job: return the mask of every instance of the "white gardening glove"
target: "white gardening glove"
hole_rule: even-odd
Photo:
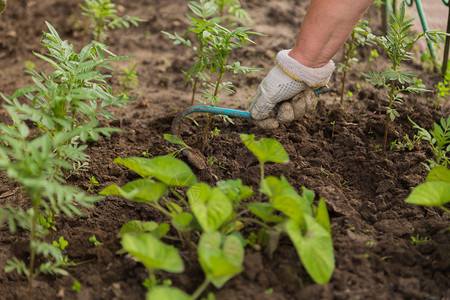
[[[255,123],[263,129],[274,129],[278,127],[279,123],[287,123],[302,117],[307,110],[315,107],[315,101],[302,101],[303,96],[296,102],[291,103],[287,102],[280,105],[276,118],[269,117],[274,107],[280,102],[291,99],[299,93],[308,89],[321,87],[327,84],[335,67],[334,62],[330,60],[326,65],[320,68],[311,68],[303,65],[288,55],[291,50],[282,50],[277,55],[276,59],[278,63],[267,75],[260,84],[250,106],[250,113],[255,120],[264,120]],[[309,95],[307,98],[311,99]]]

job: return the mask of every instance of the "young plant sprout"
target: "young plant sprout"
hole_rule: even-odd
[[[110,0],[85,0],[85,3],[80,5],[83,14],[89,22],[89,26],[93,33],[94,39],[99,42],[103,42],[106,40],[107,36],[106,32],[111,29],[117,29],[129,28],[131,24],[137,27],[139,22],[143,22],[147,21],[138,17],[133,17],[127,16],[121,17],[116,14],[118,12],[114,3]]]
[[[243,47],[250,43],[255,43],[250,39],[250,35],[262,35],[246,27],[241,27],[234,29],[229,29],[220,25],[221,19],[217,17],[213,17],[216,12],[217,7],[212,1],[200,0],[199,2],[191,1],[187,4],[195,16],[187,15],[191,21],[190,26],[183,38],[178,34],[163,33],[174,40],[174,44],[182,44],[189,47],[193,50],[195,57],[195,64],[186,72],[185,85],[190,77],[193,79],[193,88],[191,102],[191,106],[194,101],[199,79],[209,80],[211,76],[214,76],[215,80],[205,83],[205,89],[201,94],[202,100],[199,101],[205,105],[215,106],[219,99],[219,94],[223,92],[233,93],[234,86],[232,82],[223,81],[225,74],[229,72],[246,74],[250,72],[260,70],[259,68],[243,67],[239,61],[229,62],[230,55],[234,49]],[[204,133],[203,138],[202,150],[204,150],[208,142],[209,130],[212,118],[212,114],[208,114],[207,122]],[[193,42],[185,37],[192,33],[197,40],[198,46],[194,46]]]
[[[305,268],[316,283],[325,284],[330,280],[334,267],[334,258],[329,217],[324,200],[320,199],[317,205],[313,205],[315,193],[303,187],[301,197],[282,175],[281,179],[264,176],[264,162],[287,163],[289,159],[283,147],[275,139],[262,139],[256,142],[253,135],[242,135],[241,138],[249,149],[257,156],[261,166],[261,175],[260,190],[269,200],[249,203],[241,201],[255,195],[250,187],[243,185],[241,179],[220,181],[213,187],[198,181],[191,169],[182,161],[170,156],[161,156],[148,159],[140,157],[116,158],[115,162],[134,171],[142,177],[123,186],[110,185],[99,193],[103,195],[119,195],[136,202],[147,203],[158,210],[170,219],[170,227],[168,223],[157,224],[153,222],[132,221],[125,224],[120,231],[124,250],[143,263],[150,273],[145,285],[149,289],[147,298],[155,297],[185,299],[198,299],[210,284],[220,289],[228,280],[243,271],[244,247],[245,238],[238,231],[250,222],[260,227],[260,230],[249,239],[263,247],[267,248],[269,253],[273,253],[277,247],[279,237],[283,231],[289,236],[296,249]],[[190,251],[197,250],[199,262],[205,275],[204,281],[190,296],[177,288],[160,285],[161,280],[157,279],[154,271],[161,270],[177,273],[184,272],[184,265],[176,248],[163,242],[171,226],[177,231],[182,243],[189,246]],[[197,246],[193,245],[192,235],[200,237]],[[246,216],[252,212],[254,217]],[[178,190],[187,189],[185,193]],[[274,238],[268,239],[269,234]]]
[[[428,91],[424,87],[420,80],[416,78],[416,74],[412,71],[402,70],[403,61],[412,59],[411,47],[420,39],[424,37],[433,43],[444,42],[445,33],[437,31],[426,31],[414,37],[415,34],[411,31],[413,18],[409,19],[405,19],[405,2],[402,2],[398,10],[391,16],[389,24],[389,29],[386,36],[373,36],[383,48],[388,56],[391,63],[391,67],[385,68],[380,72],[370,71],[367,73],[362,73],[367,79],[365,80],[378,87],[382,87],[388,92],[388,103],[386,113],[385,129],[382,150],[385,152],[390,122],[392,122],[400,115],[395,107],[403,103],[402,93],[407,92],[419,93]],[[369,31],[367,34],[372,35]]]
[[[374,36],[370,34],[371,30],[368,25],[369,21],[362,20],[358,24],[352,32],[350,38],[350,42],[344,44],[346,52],[344,58],[345,62],[338,64],[337,68],[338,72],[343,72],[341,91],[341,96],[340,101],[342,107],[344,104],[345,87],[347,75],[351,69],[351,65],[358,62],[357,55],[357,47],[361,46],[370,45],[374,45]]]

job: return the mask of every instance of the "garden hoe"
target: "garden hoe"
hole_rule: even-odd
[[[245,111],[211,106],[199,105],[193,105],[195,106],[190,106],[183,110],[176,116],[171,125],[172,133],[174,135],[182,141],[181,135],[179,133],[179,126],[183,118],[190,114],[195,113],[203,112],[204,113],[210,113],[220,115],[225,115],[231,117],[237,117],[249,119],[253,119],[249,111]],[[200,150],[194,148],[190,148],[186,149],[183,145],[179,145],[183,152],[188,158],[188,161],[193,165],[199,169],[206,169],[206,160],[204,156]],[[314,90],[316,96],[327,93],[329,89],[325,86]]]

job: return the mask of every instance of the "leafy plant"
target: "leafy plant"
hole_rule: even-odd
[[[429,142],[429,143],[432,148],[435,155],[435,159],[426,159],[427,167],[429,170],[437,166],[446,166],[450,165],[450,158],[447,153],[450,153],[450,116],[446,119],[442,117],[440,120],[440,124],[434,122],[434,130],[427,131],[427,130],[421,127],[414,122],[408,117],[409,121],[413,124],[413,128],[418,130],[418,138]]]
[[[406,70],[401,70],[402,64],[404,60],[410,60],[412,56],[410,49],[418,40],[424,37],[429,41],[435,43],[444,41],[445,33],[437,31],[426,31],[414,37],[415,34],[411,31],[413,18],[409,19],[405,19],[405,2],[402,2],[398,10],[391,17],[389,23],[389,30],[385,36],[376,36],[374,37],[383,48],[388,56],[391,63],[391,67],[385,68],[381,72],[371,71],[362,74],[367,77],[367,81],[378,87],[383,87],[386,91],[388,95],[388,104],[386,108],[386,118],[383,145],[383,153],[386,148],[389,126],[399,114],[395,106],[402,104],[402,93],[407,92],[419,93],[427,91],[417,78],[414,72]],[[373,35],[369,32],[368,35]]]
[[[50,33],[43,33],[42,42],[49,52],[44,55],[34,53],[37,57],[51,65],[55,70],[49,75],[36,71],[33,67],[24,72],[32,76],[35,85],[19,89],[11,96],[11,100],[2,95],[3,99],[17,111],[27,116],[30,121],[36,124],[39,133],[49,133],[50,138],[60,133],[78,132],[66,144],[59,154],[63,159],[72,163],[72,171],[66,169],[65,178],[69,177],[74,171],[86,169],[88,156],[83,152],[87,145],[80,144],[81,140],[97,140],[100,134],[107,136],[112,132],[119,130],[112,128],[96,128],[100,118],[112,119],[116,118],[107,109],[113,106],[124,107],[126,103],[132,100],[113,96],[111,92],[111,88],[106,81],[110,76],[102,74],[99,69],[115,70],[108,63],[129,58],[116,56],[103,45],[96,43],[92,43],[86,46],[78,53],[74,51],[74,47],[66,41],[62,41],[57,31],[47,22]],[[30,100],[29,104],[17,99],[23,96]],[[105,54],[111,56],[106,59]]]
[[[127,98],[129,98],[130,91],[134,88],[138,86],[138,75],[135,69],[137,65],[137,62],[132,65],[130,69],[125,68],[124,70],[118,73],[118,74],[121,78],[121,82],[117,89],[115,90],[114,95],[115,96],[116,96],[120,93]]]
[[[80,3],[80,8],[82,9],[82,13],[86,18],[88,20],[90,29],[92,29],[94,38],[97,41],[102,42],[106,40],[107,36],[106,32],[111,29],[117,29],[129,28],[131,25],[138,26],[139,22],[143,22],[147,21],[138,17],[133,17],[127,16],[121,17],[117,15],[117,10],[111,0],[85,0],[84,5]]]
[[[264,177],[264,163],[287,163],[289,159],[284,149],[276,140],[270,139],[255,140],[253,135],[241,135],[245,144],[257,157],[261,164],[261,192],[270,202],[257,202],[245,203],[241,201],[254,195],[253,191],[239,179],[219,181],[214,188],[198,181],[191,169],[183,162],[171,156],[161,156],[148,159],[140,157],[116,158],[115,163],[122,165],[134,171],[142,177],[123,186],[110,185],[99,193],[103,195],[120,195],[132,201],[146,203],[159,210],[170,220],[170,224],[177,232],[183,245],[188,247],[189,251],[197,250],[199,262],[205,274],[205,280],[192,295],[190,299],[197,299],[210,283],[219,288],[243,270],[244,248],[247,240],[266,248],[269,253],[273,253],[277,247],[279,237],[283,232],[290,237],[307,271],[316,282],[325,283],[329,281],[334,268],[334,260],[329,217],[324,200],[320,198],[317,205],[313,205],[315,193],[303,188],[301,197],[282,175],[280,179],[273,177]],[[163,242],[170,228],[167,223],[157,224],[153,222],[131,221],[123,226],[119,234],[124,250],[142,262],[149,271],[149,278],[145,284],[149,289],[147,297],[179,297],[183,299],[190,298],[187,294],[175,288],[167,286],[161,287],[155,275],[156,269],[179,273],[185,269],[177,249]],[[259,232],[246,239],[238,232],[248,221],[260,227]],[[192,236],[200,236],[197,247],[193,243]],[[187,189],[183,197],[182,189]]]
[[[232,23],[228,26],[232,26],[236,23],[244,24],[246,22],[253,22],[251,18],[247,12],[244,8],[243,9],[239,0],[212,0],[212,2],[216,4],[218,12],[220,17],[226,21],[228,20]]]
[[[28,280],[29,299],[33,298],[33,280],[41,273],[54,275],[58,274],[65,275],[68,273],[60,267],[65,263],[61,253],[61,245],[56,246],[46,241],[46,237],[49,231],[41,224],[41,220],[48,220],[50,216],[58,215],[64,213],[70,217],[74,215],[83,215],[80,208],[84,207],[89,208],[101,198],[97,196],[86,196],[84,192],[74,187],[63,185],[57,175],[60,169],[70,169],[71,165],[61,158],[59,153],[64,153],[67,149],[67,142],[74,138],[80,131],[73,131],[72,133],[60,132],[53,134],[45,133],[37,137],[32,137],[30,128],[26,125],[27,115],[17,113],[15,108],[10,106],[4,106],[13,120],[13,125],[0,124],[0,168],[6,171],[9,178],[17,181],[23,187],[31,205],[26,210],[20,207],[9,206],[0,209],[0,224],[7,219],[10,232],[15,232],[19,226],[28,231],[30,240],[30,251],[29,264],[14,257],[12,260],[7,260],[6,272],[16,271],[19,275],[24,274]],[[49,260],[36,265],[36,258],[41,255]]]
[[[449,81],[450,73],[447,73],[445,76],[444,80],[439,82],[438,83],[436,87],[437,89],[437,93],[435,105],[435,109],[436,111],[439,105],[440,99],[447,99],[447,98],[450,94],[450,90]]]
[[[374,35],[370,34],[371,30],[368,25],[369,21],[363,20],[358,23],[355,27],[350,36],[350,43],[346,42],[344,45],[346,51],[344,59],[346,62],[338,64],[337,68],[338,72],[343,72],[341,91],[341,97],[340,101],[342,107],[344,103],[345,86],[347,74],[351,69],[351,65],[358,62],[357,55],[357,47],[361,46],[370,45],[374,45]]]
[[[183,38],[178,34],[163,33],[174,40],[174,44],[182,44],[189,47],[193,50],[195,57],[195,63],[186,73],[185,82],[186,84],[189,78],[193,78],[193,91],[191,103],[192,106],[197,88],[198,81],[201,77],[208,81],[211,76],[215,75],[215,80],[208,82],[204,84],[205,89],[201,94],[203,100],[199,101],[205,105],[215,106],[219,99],[219,94],[223,92],[233,93],[234,86],[232,82],[222,82],[226,73],[231,72],[234,74],[242,73],[244,74],[261,69],[242,66],[239,60],[229,64],[229,59],[230,55],[234,49],[243,47],[250,43],[255,43],[250,39],[250,35],[262,35],[246,27],[239,27],[235,29],[229,29],[219,24],[222,19],[212,17],[216,11],[216,7],[212,1],[200,0],[199,2],[191,1],[187,4],[195,16],[188,15],[191,21],[190,26]],[[203,137],[203,141],[202,150],[204,150],[208,142],[209,130],[212,118],[212,114],[208,114],[207,121]],[[189,34],[193,34],[196,39],[199,46],[195,46],[191,40],[184,38]],[[205,76],[207,70],[209,74]]]
[[[103,245],[103,243],[97,240],[96,236],[94,235],[90,237],[89,236],[89,241],[94,244],[95,248],[96,247]]]
[[[3,13],[4,9],[5,10],[7,3],[7,1],[5,0],[0,0],[0,14]]]
[[[414,189],[410,194],[405,201],[408,203],[417,205],[426,206],[433,206],[438,207],[445,211],[445,212],[450,213],[450,209],[449,209],[444,206],[450,202],[450,170],[443,166],[436,166],[427,174],[426,182],[414,188]]]

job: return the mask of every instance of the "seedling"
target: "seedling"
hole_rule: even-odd
[[[241,135],[245,144],[257,157],[261,164],[261,191],[270,201],[242,204],[242,200],[253,196],[253,190],[243,185],[240,179],[234,180],[218,181],[215,187],[199,182],[188,165],[172,156],[161,156],[148,159],[140,157],[116,158],[115,162],[135,171],[142,177],[123,186],[111,185],[99,193],[103,195],[120,195],[132,201],[146,203],[157,209],[170,219],[170,224],[178,233],[184,245],[188,245],[190,250],[197,249],[199,261],[205,275],[204,281],[191,296],[176,288],[160,285],[161,281],[153,275],[155,270],[162,270],[178,273],[184,271],[184,266],[176,248],[163,242],[170,227],[160,230],[160,226],[153,222],[132,221],[123,226],[120,233],[124,250],[142,262],[148,269],[149,277],[145,284],[149,289],[147,297],[161,297],[183,299],[197,299],[211,283],[218,289],[243,270],[244,247],[247,240],[254,245],[267,246],[271,252],[275,251],[281,233],[286,232],[291,239],[307,271],[317,283],[325,283],[329,281],[334,268],[334,259],[329,216],[323,199],[319,199],[317,206],[313,204],[315,193],[302,187],[302,196],[298,194],[282,175],[280,179],[273,177],[264,177],[263,164],[271,162],[287,163],[289,159],[285,150],[276,140],[266,138],[256,142],[253,135]],[[262,228],[246,240],[238,231],[249,221]],[[194,234],[200,236],[198,247],[192,246],[190,236]],[[170,192],[180,201],[175,201],[165,196]],[[256,218],[243,216],[252,212]],[[184,188],[188,189],[185,193],[177,191]]]
[[[127,16],[121,17],[117,15],[116,5],[110,0],[85,0],[84,5],[80,3],[80,8],[82,9],[82,13],[90,24],[89,26],[93,33],[94,39],[99,42],[104,42],[107,37],[107,31],[111,29],[120,29],[129,28],[131,25],[138,26],[139,22],[143,22],[147,21],[138,17],[133,17]]]
[[[81,292],[81,283],[76,280],[74,280],[74,282],[72,286],[72,290],[77,292],[77,293]]]
[[[444,206],[450,202],[450,170],[443,166],[436,166],[427,174],[426,182],[414,188],[414,189],[410,194],[405,201],[408,203],[417,205],[426,206],[433,206],[438,207],[445,211],[445,212],[450,213],[449,209]]]
[[[412,245],[416,245],[427,242],[432,239],[428,236],[422,237],[418,234],[415,236],[411,236],[411,242],[410,242]]]
[[[435,105],[435,109],[436,111],[439,105],[440,99],[447,99],[447,98],[450,94],[450,90],[449,81],[450,73],[448,73],[445,75],[445,79],[442,81],[438,82],[437,87],[437,93]]]
[[[371,29],[368,25],[369,21],[365,20],[359,22],[352,32],[350,38],[350,43],[345,42],[344,46],[346,50],[346,53],[344,58],[346,62],[338,64],[337,68],[338,72],[343,72],[341,91],[341,96],[340,101],[342,107],[344,104],[345,87],[347,74],[351,69],[351,65],[358,63],[357,54],[357,47],[361,46],[370,45],[374,45],[374,37],[371,33]],[[348,93],[351,93],[351,91],[347,91],[348,98],[350,98]]]
[[[57,31],[47,22],[50,33],[43,33],[42,42],[49,52],[45,55],[34,53],[37,57],[51,65],[55,69],[50,75],[31,69],[24,72],[32,76],[35,85],[19,89],[11,96],[12,100],[3,96],[4,100],[29,120],[37,125],[38,133],[48,133],[52,138],[61,132],[67,134],[74,132],[72,139],[66,141],[66,146],[56,150],[63,159],[73,164],[72,170],[67,169],[64,174],[66,179],[75,172],[86,169],[88,156],[84,152],[87,140],[96,141],[100,134],[107,136],[119,129],[109,128],[96,128],[100,118],[112,119],[116,118],[108,110],[111,106],[125,107],[126,103],[132,100],[121,97],[114,97],[111,93],[111,87],[105,82],[109,75],[103,75],[99,69],[103,68],[114,70],[108,63],[130,57],[117,57],[103,45],[92,43],[86,46],[78,53],[74,51],[74,47],[66,41],[62,41]],[[31,107],[27,104],[23,104],[17,99],[24,96],[29,99]],[[107,59],[105,55],[112,56]]]
[[[90,183],[88,188],[87,191],[88,192],[93,191],[90,189],[94,186],[99,186],[99,183],[93,175],[90,179]]]
[[[114,96],[118,96],[119,92],[124,96],[127,98],[129,98],[130,91],[134,88],[138,86],[139,81],[138,79],[138,75],[135,69],[137,65],[137,62],[132,65],[130,69],[125,69],[117,74],[121,77],[121,82],[119,86],[114,93]]]
[[[379,57],[379,55],[377,49],[372,49],[374,50],[371,50],[369,58],[366,65],[366,68],[370,68],[370,67],[375,60],[375,59]]]
[[[94,244],[95,247],[102,246],[103,244],[102,242],[98,241],[95,235],[94,235],[90,237],[89,240],[90,242]]]
[[[216,11],[216,7],[213,2],[202,0],[198,2],[194,1],[189,1],[188,6],[195,16],[188,15],[191,21],[190,27],[184,35],[193,34],[197,40],[198,47],[190,40],[182,37],[178,34],[163,33],[174,40],[174,44],[182,44],[192,49],[195,56],[195,64],[186,72],[185,85],[189,78],[193,78],[193,90],[191,106],[194,102],[198,81],[201,77],[207,80],[214,75],[216,79],[204,84],[205,89],[201,94],[202,100],[199,101],[205,105],[215,106],[219,99],[219,94],[223,92],[234,93],[234,86],[232,82],[222,82],[226,73],[231,72],[235,74],[241,73],[246,74],[253,71],[260,70],[260,68],[251,68],[242,66],[239,60],[229,64],[230,55],[234,49],[243,47],[250,43],[255,43],[250,39],[250,35],[262,35],[246,27],[240,27],[232,30],[220,25],[220,18],[212,18]],[[211,125],[212,115],[208,114],[207,121],[203,137],[202,151],[205,149],[208,142],[210,123]],[[205,76],[207,70],[209,74]]]
[[[385,129],[382,150],[385,152],[390,122],[393,122],[399,114],[395,107],[402,104],[402,92],[409,92],[418,93],[427,91],[417,78],[415,73],[411,71],[401,70],[403,60],[409,60],[412,58],[411,47],[420,39],[424,37],[433,43],[444,42],[445,33],[437,31],[426,31],[414,37],[415,34],[411,31],[413,19],[405,19],[405,2],[402,2],[398,10],[391,16],[389,24],[390,29],[385,36],[375,36],[376,40],[383,48],[387,54],[391,63],[391,67],[385,68],[380,72],[372,71],[362,74],[367,77],[367,81],[378,87],[382,87],[388,92],[388,103],[386,113]],[[373,35],[369,31],[367,35]]]
[[[440,120],[440,124],[434,122],[434,130],[427,131],[427,130],[421,127],[414,122],[408,117],[409,121],[413,124],[413,128],[418,130],[417,138],[423,140],[428,141],[433,150],[435,156],[435,160],[429,159],[426,160],[428,170],[440,165],[445,166],[450,165],[450,158],[447,153],[450,153],[450,116],[446,119],[442,117]]]

